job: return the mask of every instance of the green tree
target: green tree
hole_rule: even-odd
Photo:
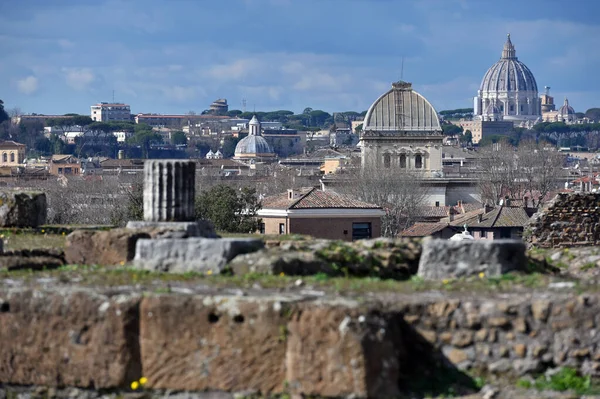
[[[442,125],[442,130],[444,135],[452,136],[460,134],[463,132],[463,127],[448,123]]]
[[[585,116],[596,122],[600,122],[600,108],[590,108],[592,109],[588,109],[585,113]]]
[[[9,120],[9,116],[7,112],[5,111],[4,107],[4,103],[1,99],[0,102],[0,123]]]
[[[222,153],[224,158],[230,158],[234,156],[235,149],[237,144],[241,139],[240,137],[236,138],[232,136],[229,136],[224,138],[223,142]]]
[[[466,130],[463,135],[460,136],[459,140],[460,142],[465,144],[472,143],[472,133],[470,130]]]
[[[149,150],[152,143],[162,143],[162,137],[159,133],[155,133],[149,125],[141,123],[142,124],[136,124],[134,130],[134,135],[128,139],[128,144],[137,145],[141,147],[144,159],[148,157]]]
[[[255,188],[246,187],[242,188],[238,191],[231,187],[225,184],[219,184],[208,190],[202,192],[196,199],[196,215],[198,219],[209,220],[213,223],[218,231],[233,233],[252,233],[258,230],[261,220],[256,217],[258,212],[262,206],[257,196]]]
[[[177,131],[171,134],[171,144],[176,145],[180,145],[187,144],[187,137],[183,131]]]
[[[226,114],[227,116],[234,117],[238,117],[242,112],[241,110],[237,110],[233,109],[235,110],[229,110]]]

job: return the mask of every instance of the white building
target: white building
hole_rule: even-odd
[[[500,60],[490,67],[484,76],[477,95],[474,99],[474,118],[485,121],[511,121],[515,122],[536,121],[541,119],[541,101],[538,95],[537,84],[533,74],[527,66],[516,57],[516,53],[509,34],[505,43]]]
[[[126,104],[120,103],[110,103],[103,102],[91,106],[91,112],[90,116],[93,121],[105,122],[124,121],[131,121],[131,113],[130,106]]]

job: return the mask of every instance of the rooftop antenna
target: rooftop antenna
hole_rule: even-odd
[[[115,102],[115,91],[113,88],[112,93],[112,101],[114,105]]]
[[[242,100],[242,110],[244,114],[246,111],[246,100],[244,97]]]
[[[404,56],[402,56],[401,65],[401,70],[400,79],[401,81],[403,80],[403,76],[404,60]]]

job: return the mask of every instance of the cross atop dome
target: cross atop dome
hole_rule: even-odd
[[[507,40],[505,44],[504,45],[502,53],[502,59],[516,59],[516,52],[510,38],[510,33],[508,33],[507,36]]]

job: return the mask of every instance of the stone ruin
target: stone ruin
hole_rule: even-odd
[[[599,245],[600,241],[600,193],[560,193],[540,211],[533,216],[525,228],[523,237],[528,244],[541,248],[550,248]]]

